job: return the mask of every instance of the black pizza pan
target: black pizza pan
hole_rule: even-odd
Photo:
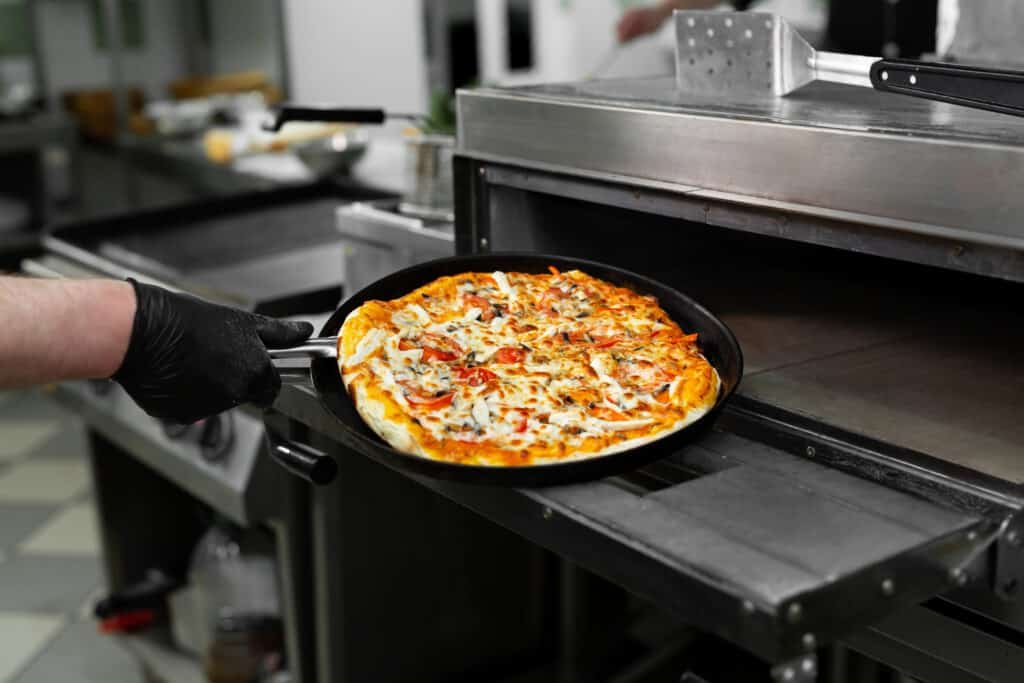
[[[590,275],[642,294],[655,296],[664,311],[687,333],[698,333],[698,346],[719,374],[721,385],[715,405],[705,414],[684,428],[632,449],[597,456],[541,465],[489,466],[442,461],[404,453],[391,447],[371,430],[358,413],[342,382],[335,357],[312,357],[310,370],[313,383],[321,403],[342,425],[340,440],[344,446],[390,467],[417,475],[470,483],[519,487],[539,487],[588,481],[629,471],[673,454],[706,433],[740,382],[743,369],[742,353],[735,336],[725,324],[700,304],[677,290],[638,274],[594,261],[534,253],[494,253],[446,258],[415,265],[382,278],[350,297],[327,321],[320,333],[321,338],[336,338],[347,316],[366,301],[396,299],[440,277],[468,272],[503,272],[547,273],[550,265],[564,271],[578,269]]]

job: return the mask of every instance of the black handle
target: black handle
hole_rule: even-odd
[[[383,109],[344,108],[332,107],[302,106],[287,104],[283,104],[277,110],[273,119],[265,128],[276,132],[287,122],[294,121],[328,123],[341,123],[383,125],[387,117]]]
[[[271,437],[268,429],[268,444],[271,457],[279,464],[291,473],[303,478],[316,485],[328,485],[335,479],[338,469],[337,463],[332,457],[305,445],[292,442],[285,442],[279,438]]]
[[[94,608],[94,615],[100,619],[106,619],[122,612],[154,608],[162,605],[168,594],[182,586],[183,582],[168,575],[161,570],[153,569],[148,571],[142,580],[113,593],[98,601]]]
[[[871,82],[877,90],[896,93],[1018,116],[1024,116],[1024,72],[904,60],[882,60],[873,63],[870,72]]]

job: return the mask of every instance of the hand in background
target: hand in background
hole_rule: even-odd
[[[671,13],[671,9],[662,4],[645,7],[632,8],[624,13],[617,24],[617,36],[620,43],[625,43],[642,36],[652,34],[658,30]]]

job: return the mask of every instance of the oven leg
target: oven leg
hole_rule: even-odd
[[[818,665],[816,655],[810,654],[795,659],[780,663],[772,668],[772,679],[781,683],[815,683],[818,679]]]

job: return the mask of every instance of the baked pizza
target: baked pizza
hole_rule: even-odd
[[[656,300],[574,270],[562,273],[552,267],[549,273],[468,273],[443,277],[392,301],[366,301],[346,318],[339,335],[339,366],[344,384],[360,415],[378,435],[401,452],[457,463],[498,466],[536,465],[597,456],[638,446],[678,430],[702,416],[715,403],[720,383],[716,371],[699,350],[697,334],[687,334],[661,309]]]

